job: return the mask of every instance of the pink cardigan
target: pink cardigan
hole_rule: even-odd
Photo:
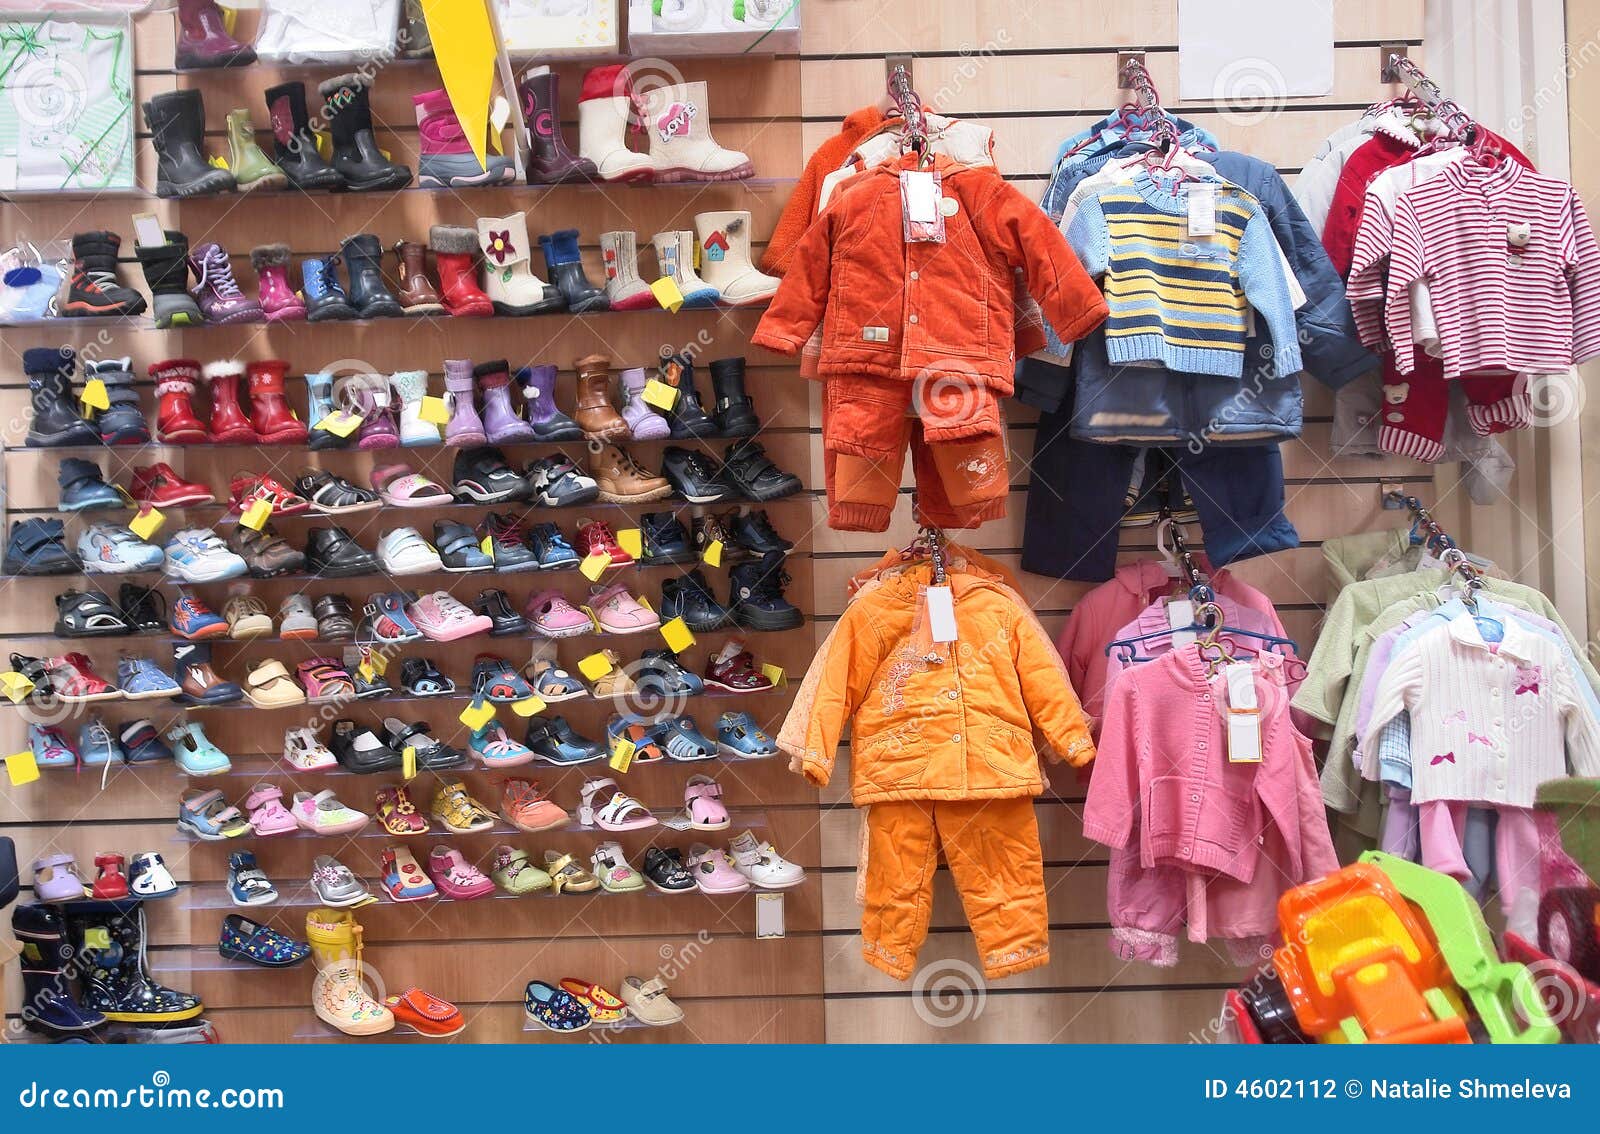
[[[1218,707],[1227,705],[1225,676],[1208,677],[1198,648],[1190,645],[1123,673],[1111,691],[1083,818],[1085,836],[1110,847],[1125,847],[1138,828],[1142,866],[1167,865],[1218,872],[1248,884],[1259,877],[1262,884],[1281,887],[1284,878],[1300,881],[1338,868],[1326,821],[1309,741],[1292,727],[1278,662],[1264,654],[1254,680],[1260,715],[1263,759],[1258,763],[1231,763],[1228,759],[1225,721]],[[1260,848],[1270,827],[1280,834],[1289,859],[1258,873]]]

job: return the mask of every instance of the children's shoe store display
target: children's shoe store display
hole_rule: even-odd
[[[1365,42],[1418,42],[1393,16],[1364,11],[1339,47],[1339,102],[1283,109],[1297,124],[1350,119],[1308,156],[1205,110],[1169,113],[1137,49],[1025,47],[1030,83],[964,82],[961,55],[938,47],[849,93],[875,48],[844,50],[838,13],[803,13],[822,45],[798,61],[801,6],[781,0],[264,1],[248,10],[185,0],[128,18],[31,17],[0,26],[0,42],[32,44],[0,78],[0,99],[42,115],[0,132],[0,185],[15,233],[0,255],[0,319],[8,344],[0,727],[11,732],[1,788],[28,871],[11,917],[23,1003],[2,1007],[32,1042],[816,1042],[825,1039],[1178,1039],[1221,1010],[1224,1038],[1253,1043],[1595,1042],[1600,1036],[1600,681],[1569,580],[1540,589],[1570,543],[1467,517],[1508,490],[1515,448],[1547,479],[1570,454],[1569,433],[1519,448],[1515,433],[1545,423],[1544,386],[1600,354],[1600,254],[1579,191],[1467,114],[1405,58],[1368,91]],[[928,1020],[948,971],[973,984],[984,1019]],[[1580,505],[1542,480],[1519,495],[1524,519]],[[1442,461],[1460,462],[1462,495],[1426,484]],[[839,124],[799,84],[828,74]],[[1063,68],[1098,111],[1060,106]],[[48,72],[88,77],[61,105]],[[1044,136],[1066,118],[1083,127],[1052,151]]]

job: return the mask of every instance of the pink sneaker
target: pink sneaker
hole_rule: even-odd
[[[581,635],[590,632],[594,627],[587,615],[573,605],[557,591],[551,590],[532,596],[526,605],[524,613],[534,630],[548,638],[563,638]]]
[[[603,588],[595,588],[591,593],[589,605],[604,632],[615,634],[629,634],[659,628],[660,618],[654,611],[643,606],[631,595],[625,585],[619,583]]]
[[[494,625],[488,616],[476,615],[466,606],[445,591],[438,591],[423,596],[408,607],[407,612],[415,625],[428,639],[441,642],[454,641],[474,634],[487,633]]]

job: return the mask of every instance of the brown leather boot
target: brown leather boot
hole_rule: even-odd
[[[416,242],[401,240],[393,248],[399,267],[399,286],[397,296],[407,315],[443,314],[445,310],[440,295],[426,274],[426,246]]]
[[[599,500],[615,503],[640,503],[662,499],[672,494],[671,485],[665,478],[651,474],[636,463],[631,456],[614,444],[604,444],[591,454],[591,474],[599,487]]]
[[[611,404],[610,393],[609,358],[598,354],[584,357],[577,362],[577,387],[574,420],[590,440],[609,441],[628,439],[631,435],[631,428]]]

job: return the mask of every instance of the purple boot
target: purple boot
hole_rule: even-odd
[[[379,375],[364,375],[350,384],[350,394],[363,418],[358,437],[358,449],[365,450],[392,449],[400,446],[397,407],[388,381]]]
[[[252,47],[238,41],[228,34],[222,14],[214,0],[178,0],[179,29],[175,60],[180,70],[205,68],[245,66],[256,62],[256,53]]]
[[[478,365],[473,372],[482,393],[484,410],[483,422],[490,444],[524,443],[533,441],[537,438],[533,426],[515,411],[511,399],[509,367],[506,360],[500,359]]]
[[[233,275],[229,256],[219,243],[209,242],[193,250],[189,258],[190,269],[197,282],[192,292],[207,323],[226,324],[262,322],[265,316],[260,304],[241,290]]]
[[[642,441],[668,438],[671,434],[669,422],[642,399],[647,379],[643,368],[630,368],[619,373],[626,400],[621,412],[632,431],[633,440]]]
[[[474,397],[474,369],[470,360],[446,360],[444,364],[445,374],[445,398],[450,414],[446,430],[446,445],[468,447],[486,444],[487,440],[482,422],[476,409]]]

